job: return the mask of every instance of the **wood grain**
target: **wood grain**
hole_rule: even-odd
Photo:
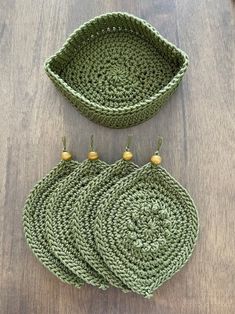
[[[0,141],[1,152],[0,175],[0,231],[0,313],[7,314],[119,314],[161,313],[166,314],[224,314],[235,313],[235,223],[234,126],[234,56],[234,2],[229,0],[190,0],[186,1],[172,0],[125,0],[106,1],[102,0],[37,0],[1,0],[0,21],[0,106],[1,110],[0,119],[1,130]],[[108,162],[113,162],[119,158],[128,134],[134,134],[133,150],[136,156],[135,161],[141,165],[147,162],[154,148],[156,133],[164,137],[163,155],[165,168],[189,190],[199,209],[200,221],[200,235],[197,247],[189,263],[168,282],[159,289],[150,301],[134,294],[125,294],[114,288],[104,292],[89,286],[77,289],[62,283],[45,269],[32,254],[26,245],[22,231],[21,216],[25,198],[34,184],[58,162],[61,148],[61,135],[66,134],[69,140],[69,146],[80,161],[86,156],[90,133],[96,133],[96,143],[102,158]],[[112,130],[92,123],[78,113],[56,90],[45,74],[43,67],[44,60],[62,46],[66,38],[77,26],[95,16],[108,11],[126,11],[146,19],[158,29],[160,33],[188,53],[190,60],[190,66],[178,90],[157,116],[139,126],[124,130]]]

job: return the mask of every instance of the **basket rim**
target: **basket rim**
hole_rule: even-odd
[[[158,99],[162,96],[168,91],[174,88],[181,79],[186,71],[189,61],[187,54],[179,48],[170,42],[159,33],[153,26],[143,19],[140,18],[126,12],[109,12],[95,17],[84,23],[73,31],[66,40],[60,49],[53,55],[47,59],[44,64],[44,68],[48,75],[53,77],[63,88],[65,90],[79,101],[88,108],[92,110],[102,111],[108,114],[121,114],[130,112],[133,113],[137,111],[147,105],[149,105]],[[172,49],[172,52],[176,52],[183,57],[183,63],[179,70],[166,85],[153,95],[135,104],[126,106],[119,108],[111,108],[106,106],[90,100],[74,89],[63,80],[56,72],[51,69],[51,62],[57,58],[63,56],[64,51],[66,51],[71,42],[76,36],[80,31],[87,29],[88,26],[98,21],[107,17],[111,17],[116,16],[126,17],[139,22],[140,23],[151,32],[165,45]]]

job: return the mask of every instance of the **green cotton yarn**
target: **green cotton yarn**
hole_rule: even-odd
[[[160,166],[149,163],[122,179],[105,194],[100,200],[96,211],[95,230],[94,230],[96,246],[106,265],[124,284],[134,292],[150,297],[154,291],[164,282],[172,277],[188,260],[192,253],[198,235],[198,218],[197,211],[193,202],[186,190]]]
[[[43,265],[63,281],[78,287],[86,283],[105,289],[112,285],[119,288],[124,292],[131,291],[147,297],[152,296],[154,291],[181,269],[189,259],[193,251],[197,238],[199,225],[196,207],[188,193],[163,167],[159,166],[162,158],[158,155],[163,139],[158,139],[157,150],[149,163],[140,168],[130,161],[133,155],[129,150],[130,137],[122,159],[111,165],[97,159],[98,155],[93,149],[93,136],[91,142],[91,150],[88,155],[89,159],[80,163],[70,160],[71,154],[66,151],[66,142],[64,138],[64,149],[61,162],[33,188],[28,197],[24,208],[23,217],[24,230],[27,241],[33,252]]]
[[[178,86],[188,66],[188,58],[186,54],[162,37],[156,29],[145,21],[127,13],[116,12],[105,14],[97,17],[79,27],[68,39],[61,49],[53,56],[46,61],[45,66],[46,72],[56,86],[72,103],[81,113],[94,122],[113,128],[124,128],[136,125],[152,117],[161,107]]]
[[[75,245],[75,241],[71,226],[73,211],[74,211],[73,207],[85,187],[99,174],[109,167],[106,163],[99,160],[85,160],[64,180],[58,185],[51,197],[48,206],[46,218],[46,232],[49,244],[50,244],[51,248],[56,256],[63,264],[67,268],[79,277],[86,282],[104,289],[108,287],[108,284],[107,280],[97,273],[84,259]]]
[[[127,176],[138,168],[135,164],[129,161],[119,160],[104,171],[88,184],[81,193],[76,204],[73,209],[73,219],[74,226],[73,230],[77,248],[87,262],[112,285],[125,291],[128,290],[127,286],[107,267],[96,248],[94,236],[95,220],[97,213],[97,209],[101,203],[104,207],[106,203],[106,198],[102,198],[104,193],[108,194],[111,187],[117,183],[118,184],[119,180]]]
[[[46,213],[51,196],[59,184],[77,168],[80,167],[79,163],[75,161],[61,161],[58,165],[51,170],[44,178],[37,183],[30,193],[25,204],[23,214],[23,223],[25,236],[28,244],[39,261],[50,271],[63,281],[79,288],[84,282],[72,272],[56,257],[51,249],[46,236]]]

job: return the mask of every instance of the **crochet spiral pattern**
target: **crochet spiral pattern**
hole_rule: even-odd
[[[88,183],[93,181],[91,180],[109,166],[107,164],[99,160],[92,161],[86,160],[64,180],[57,187],[51,197],[48,207],[46,219],[47,221],[46,228],[48,240],[55,255],[60,259],[62,263],[74,273],[88,283],[104,289],[108,287],[108,282],[93,269],[84,259],[75,245],[75,240],[72,231],[71,220],[74,209],[73,207],[82,191]]]
[[[100,201],[97,210],[95,225],[95,238],[97,249],[112,272],[118,277],[133,291],[148,297],[165,281],[173,276],[188,260],[193,250],[196,241],[198,230],[198,218],[195,206],[188,193],[162,167],[149,163],[118,182]]]
[[[73,232],[76,240],[76,244],[84,259],[99,273],[110,282],[109,283],[123,290],[128,290],[127,286],[117,277],[112,273],[103,260],[96,248],[94,236],[95,220],[97,207],[98,209],[101,199],[103,204],[104,201],[102,197],[110,188],[122,178],[133,172],[137,167],[134,163],[123,160],[119,160],[98,176],[83,190],[79,198],[73,211],[74,227]]]
[[[35,255],[45,267],[63,281],[71,284],[79,288],[83,283],[83,281],[67,268],[54,254],[49,245],[46,235],[46,213],[51,195],[58,185],[62,181],[79,166],[79,163],[75,161],[61,161],[58,165],[51,170],[49,174],[45,176],[42,180],[38,182],[29,195],[26,202],[23,213],[23,223],[25,236],[30,247]]]
[[[31,191],[24,207],[23,220],[25,234],[27,241],[33,252],[45,267],[63,281],[80,288],[85,282],[106,290],[111,284],[125,292],[131,291],[146,297],[150,297],[156,289],[183,267],[191,255],[196,242],[199,227],[197,210],[189,194],[165,169],[160,166],[161,158],[159,152],[163,139],[158,140],[157,151],[151,158],[151,162],[139,168],[131,160],[133,155],[129,148],[130,138],[121,159],[111,165],[99,160],[98,154],[93,148],[93,135],[91,141],[91,149],[88,155],[88,159],[80,163],[71,160],[72,156],[66,149],[66,141],[63,139],[64,149],[61,156],[63,160],[44,177]]]
[[[162,37],[155,28],[143,20],[129,14],[117,12],[99,16],[86,23],[76,30],[68,39],[60,51],[46,61],[45,70],[54,83],[79,111],[94,122],[113,128],[123,128],[136,125],[152,117],[175,90],[180,82],[188,66],[188,59],[186,54]]]

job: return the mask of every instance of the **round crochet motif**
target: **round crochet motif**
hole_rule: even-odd
[[[124,33],[118,33],[114,36],[113,32],[109,32],[97,40],[88,42],[85,46],[80,49],[75,57],[61,73],[61,78],[70,86],[75,90],[79,90],[84,96],[92,102],[96,102],[103,106],[110,108],[120,108],[132,106],[133,101],[140,102],[151,96],[165,86],[177,72],[177,66],[169,64],[149,42],[143,43],[143,39],[134,34]]]
[[[53,192],[61,182],[79,166],[79,163],[75,161],[61,161],[57,166],[52,169],[48,175],[47,175],[33,188],[28,197],[24,208],[23,217],[24,232],[27,241],[32,250],[35,255],[47,269],[53,273],[64,282],[71,284],[79,288],[84,282],[72,272],[56,257],[51,249],[46,236],[46,212],[50,198]]]
[[[55,84],[80,112],[93,121],[114,128],[123,128],[138,124],[153,116],[178,86],[188,66],[188,59],[186,54],[165,39],[149,24],[145,21],[129,14],[116,12],[118,13],[110,13],[97,17],[81,26],[70,36],[61,50],[46,61],[45,70]]]
[[[76,240],[76,244],[84,259],[98,272],[107,279],[109,283],[125,291],[128,290],[127,286],[116,276],[112,273],[103,260],[96,248],[94,237],[95,220],[100,201],[101,198],[104,205],[108,200],[102,198],[103,194],[107,192],[117,182],[137,169],[137,166],[132,162],[123,160],[119,160],[98,176],[84,188],[74,208],[74,236]]]
[[[193,202],[186,190],[161,167],[149,163],[118,182],[108,193],[104,194],[98,205],[94,231],[97,248],[106,264],[115,275],[133,291],[148,297],[164,282],[173,276],[188,260],[193,250],[196,241],[198,230],[198,220],[197,211]]]
[[[90,266],[84,259],[75,245],[75,240],[72,232],[72,228],[71,224],[73,211],[73,206],[76,202],[82,191],[96,176],[109,167],[106,163],[99,160],[84,160],[76,170],[58,185],[51,197],[48,207],[46,218],[47,223],[46,226],[47,237],[52,249],[54,253],[67,268],[86,282],[104,289],[108,287],[108,282],[92,268]]]

